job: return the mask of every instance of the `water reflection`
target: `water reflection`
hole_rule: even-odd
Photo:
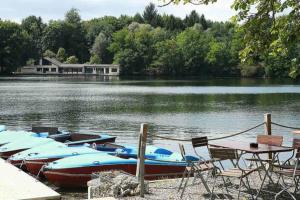
[[[189,138],[201,135],[207,135],[212,138],[248,128],[262,122],[264,113],[271,112],[274,121],[300,127],[300,123],[298,119],[300,112],[300,86],[296,83],[289,80],[284,81],[239,79],[194,80],[190,81],[176,80],[106,80],[100,77],[0,77],[0,102],[1,108],[0,123],[8,125],[12,129],[29,129],[32,124],[56,126],[75,132],[106,132],[118,136],[118,142],[136,143],[140,123],[146,122],[150,123],[150,131],[164,135],[180,138]],[[174,142],[159,140],[150,137],[149,142],[155,144],[168,147],[172,149],[177,148]],[[255,140],[255,134],[262,133],[263,129],[261,128],[239,137]],[[284,134],[290,138],[289,130],[282,130],[274,127],[274,132]]]

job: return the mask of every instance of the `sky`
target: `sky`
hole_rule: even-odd
[[[151,2],[152,2],[158,6],[161,2],[157,0],[0,0],[0,18],[4,20],[9,20],[17,22],[21,22],[22,19],[30,15],[41,16],[46,23],[51,19],[63,19],[66,12],[72,8],[78,9],[83,20],[101,17],[107,15],[115,16],[117,17],[123,14],[134,16],[133,15],[138,12],[142,13],[145,7]],[[200,14],[204,14],[207,19],[218,21],[225,21],[230,19],[234,14],[233,10],[231,10],[230,6],[233,0],[218,0],[218,2],[210,5],[171,5],[161,8],[157,7],[159,13],[173,14],[179,17],[184,17],[193,10],[195,10]]]

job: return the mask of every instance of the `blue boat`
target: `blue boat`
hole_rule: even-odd
[[[16,165],[19,164],[19,165],[25,160],[24,164],[26,169],[32,174],[37,175],[42,167],[46,164],[53,161],[63,158],[67,157],[100,152],[105,152],[113,154],[116,154],[116,151],[118,152],[117,154],[131,156],[130,154],[134,154],[134,149],[132,148],[110,143],[106,143],[104,144],[100,144],[96,145],[96,144],[91,145],[87,144],[73,146],[73,145],[69,146],[65,145],[66,146],[55,147],[51,146],[42,148],[36,148],[21,152],[10,157],[8,161]],[[123,149],[127,149],[124,152]],[[136,157],[136,152],[135,155]]]
[[[26,157],[31,156],[35,156],[45,151],[52,151],[55,149],[60,148],[67,147],[67,144],[55,141],[53,141],[46,144],[40,145],[37,146],[20,152],[13,155],[9,157],[7,161],[14,165],[19,167],[20,166],[25,163],[24,162]],[[24,166],[26,165],[22,165]]]
[[[133,158],[125,158],[108,154],[108,153],[99,152],[97,153],[74,156],[60,159],[50,163],[43,168],[43,173],[48,180],[50,182],[60,187],[86,187],[86,182],[89,181],[92,173],[96,172],[112,170],[122,170],[135,176],[136,171],[137,159]],[[187,164],[179,153],[175,153],[162,148],[147,146],[148,153],[146,149],[145,172],[145,178],[149,180],[169,177],[181,177]],[[197,160],[197,158],[190,155],[188,159]],[[127,155],[124,151],[122,155]]]
[[[6,126],[4,125],[0,125],[0,132],[2,132],[6,130]]]
[[[25,131],[12,131],[8,130],[6,131],[2,131],[0,135],[0,146],[7,144],[11,142],[20,140],[24,140],[29,137],[47,137],[43,134],[41,134]]]
[[[24,137],[21,139],[14,141],[11,142],[7,144],[2,145],[0,148],[0,156],[4,159],[6,159],[13,155],[17,153],[37,146],[46,144],[54,141],[54,140],[50,138],[37,137],[27,136],[29,137]]]

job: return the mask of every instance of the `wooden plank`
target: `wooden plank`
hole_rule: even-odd
[[[137,176],[139,181],[140,187],[140,196],[143,197],[144,197],[144,179],[145,173],[144,175],[145,169],[144,163],[145,159],[145,154],[147,137],[148,129],[148,124],[142,123],[144,124],[141,124],[139,139],[138,159],[137,162]]]
[[[265,130],[265,135],[272,135],[271,128],[271,114],[269,113],[265,113],[267,114],[264,114]],[[268,159],[272,159],[272,153],[269,153],[268,157],[270,158]]]
[[[60,199],[60,194],[54,191],[50,188],[14,166],[6,162],[0,158],[0,199],[14,200],[15,199],[30,199],[37,200]]]

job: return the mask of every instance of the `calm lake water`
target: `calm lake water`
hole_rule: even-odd
[[[100,77],[0,77],[0,104],[1,108],[0,117],[0,124],[5,124],[11,129],[30,129],[31,125],[56,126],[63,130],[67,130],[75,132],[103,132],[118,136],[117,142],[122,143],[136,144],[138,131],[141,123],[146,122],[150,124],[150,132],[164,136],[187,139],[193,137],[205,135],[211,138],[217,137],[240,131],[256,125],[262,122],[264,113],[272,113],[272,121],[291,126],[300,127],[300,84],[289,80],[279,81],[243,79],[189,80],[105,80]],[[178,150],[177,142],[156,139],[150,136],[149,143],[167,147],[173,150]],[[251,140],[255,140],[255,135],[263,133],[263,126],[250,132],[236,137]],[[290,130],[273,127],[274,134],[284,134],[287,144],[292,138]]]

